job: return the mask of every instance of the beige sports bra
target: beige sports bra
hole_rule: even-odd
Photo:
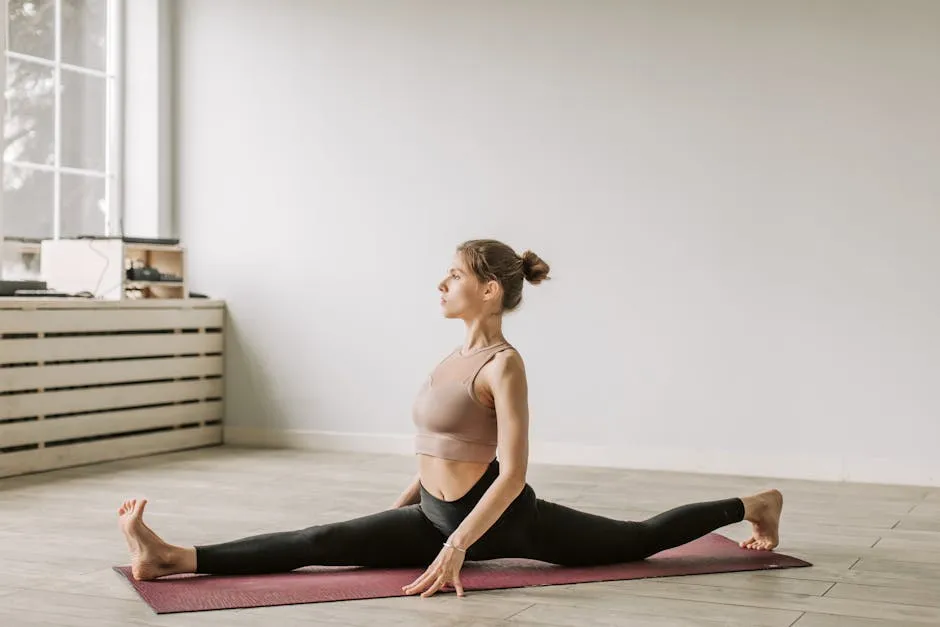
[[[413,406],[413,421],[417,428],[415,439],[415,453],[453,460],[489,463],[496,457],[497,433],[496,411],[482,403],[475,395],[474,382],[481,369],[499,352],[513,348],[507,341],[486,347],[482,347],[464,355],[457,348],[435,368],[418,394]]]

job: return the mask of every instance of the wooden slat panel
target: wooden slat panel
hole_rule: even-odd
[[[111,434],[179,425],[188,423],[218,420],[222,418],[223,406],[221,400],[197,403],[72,416],[55,419],[6,424],[0,424],[0,446],[9,447],[58,441],[93,436]]]
[[[221,397],[223,392],[222,379],[203,380],[144,384],[15,395],[0,396],[0,419],[24,417],[62,413],[100,410],[160,403],[203,399],[209,397]]]
[[[50,310],[0,310],[0,333],[40,333],[145,330],[215,327],[222,327],[225,313],[222,309],[178,309],[144,309],[136,310],[102,309]]]
[[[133,335],[4,339],[0,345],[0,363],[40,362],[58,360],[103,359],[112,358],[223,352],[223,333],[188,333],[181,334]]]
[[[222,440],[222,428],[218,425],[204,427],[178,430],[61,446],[0,455],[0,477],[106,461],[219,444]]]
[[[196,376],[221,375],[223,371],[223,358],[219,356],[204,356],[103,362],[10,368],[4,369],[0,382],[0,392],[8,391],[116,383]]]

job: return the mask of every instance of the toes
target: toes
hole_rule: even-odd
[[[144,499],[140,501],[139,509],[137,510],[138,516],[142,516],[144,512],[144,510],[148,502],[147,499]]]

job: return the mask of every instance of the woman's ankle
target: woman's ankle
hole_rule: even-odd
[[[764,506],[763,500],[756,496],[746,496],[744,497],[740,497],[744,507],[744,512],[743,519],[749,522],[754,522],[758,517]]]
[[[196,552],[194,547],[183,547],[173,546],[168,557],[168,565],[175,573],[182,574],[194,574],[196,571]]]

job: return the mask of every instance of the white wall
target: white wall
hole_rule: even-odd
[[[228,1],[178,3],[178,206],[194,289],[227,299],[230,310],[227,419],[230,439],[276,442],[291,434],[302,442],[410,452],[412,396],[433,364],[463,337],[461,324],[440,319],[435,288],[459,240],[488,235],[534,250],[552,264],[555,281],[526,291],[527,305],[507,322],[507,334],[526,357],[531,388],[533,458],[544,461],[940,485],[940,291],[936,277],[940,254],[940,4],[929,0],[555,2]]]

